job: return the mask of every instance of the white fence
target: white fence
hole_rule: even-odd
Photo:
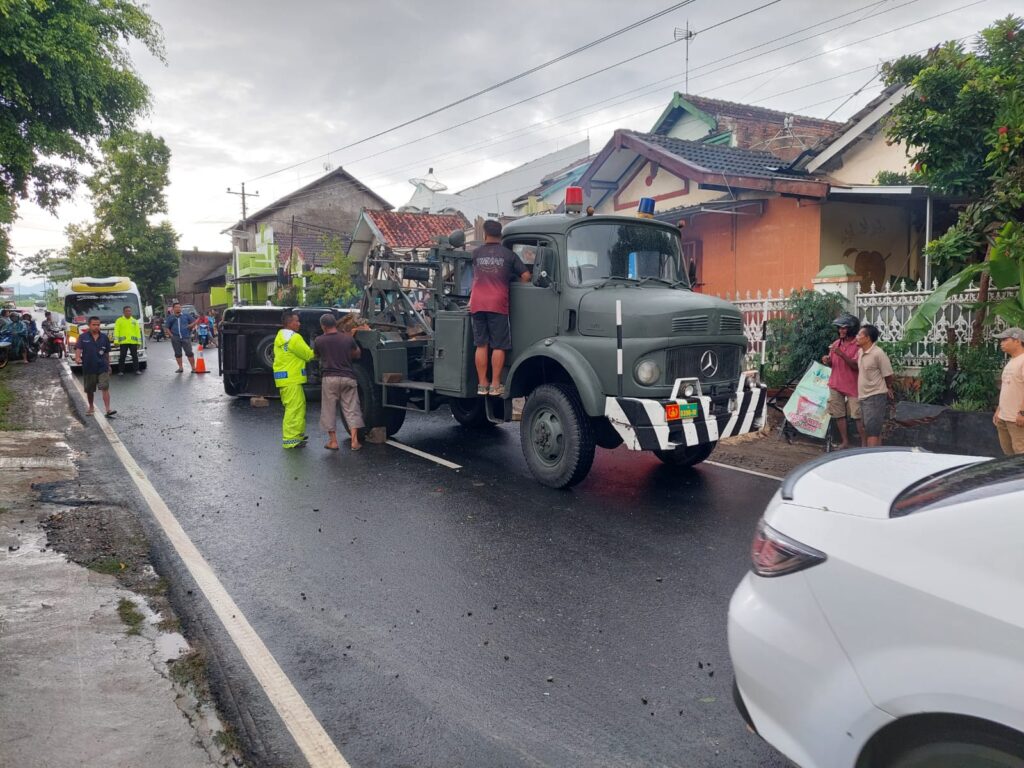
[[[906,326],[915,309],[932,293],[919,282],[909,284],[903,279],[895,287],[887,283],[878,291],[873,283],[869,292],[857,294],[853,311],[863,323],[871,323],[879,328],[881,341],[895,342],[903,339]],[[903,362],[907,367],[917,367],[934,362],[945,363],[945,347],[951,331],[955,342],[961,344],[969,342],[979,290],[973,287],[947,301],[936,315],[933,325],[924,340],[912,345]],[[756,296],[747,293],[746,297],[731,299],[729,293],[722,297],[732,301],[743,314],[744,329],[748,342],[747,364],[755,365],[764,362],[766,351],[763,335],[764,324],[774,318],[785,317],[788,294],[780,289],[776,294],[771,291],[765,296],[758,292]],[[1015,291],[990,291],[989,299],[998,299],[1016,295]],[[997,332],[1005,326],[997,317],[989,332]]]

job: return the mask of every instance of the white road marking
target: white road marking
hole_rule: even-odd
[[[785,478],[773,475],[718,462],[707,460],[702,463],[731,470],[777,481],[781,481]]]
[[[220,620],[312,768],[351,768],[347,762],[219,580],[210,566],[189,538],[173,514],[103,415],[97,411],[96,422],[107,438],[122,464],[138,488],[154,516]],[[74,378],[75,385],[84,396],[80,383]]]
[[[442,466],[455,470],[462,469],[462,465],[460,465],[429,453],[422,451],[392,439],[388,439],[387,444],[420,457],[434,462]]]

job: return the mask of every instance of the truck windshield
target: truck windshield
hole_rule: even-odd
[[[140,318],[140,306],[138,297],[134,294],[122,293],[110,293],[106,294],[73,294],[65,297],[65,315],[68,323],[84,324],[90,316],[97,316],[104,325],[114,323],[121,315],[125,306],[131,306],[133,317]]]
[[[674,284],[688,285],[680,269],[680,248],[678,238],[662,228],[639,223],[594,223],[575,227],[570,231],[568,239],[568,284],[574,286],[592,285],[613,277],[630,279],[640,281],[649,278]]]

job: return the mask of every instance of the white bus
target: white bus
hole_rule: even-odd
[[[124,306],[131,307],[133,316],[139,319],[141,326],[144,320],[140,293],[136,284],[127,277],[114,276],[101,278],[87,277],[75,278],[59,287],[58,293],[64,308],[64,317],[68,331],[69,363],[74,361],[73,349],[79,334],[86,332],[88,317],[98,316],[101,323],[101,330],[109,336],[113,345],[112,354],[112,364],[116,365],[119,349],[113,337],[114,323],[122,315]],[[142,369],[147,368],[146,336],[143,332],[139,353],[139,364]]]

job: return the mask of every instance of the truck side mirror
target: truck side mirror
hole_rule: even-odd
[[[542,287],[549,287],[552,281],[552,277],[555,261],[555,254],[553,250],[547,247],[537,247],[532,276],[532,281],[535,286]]]

